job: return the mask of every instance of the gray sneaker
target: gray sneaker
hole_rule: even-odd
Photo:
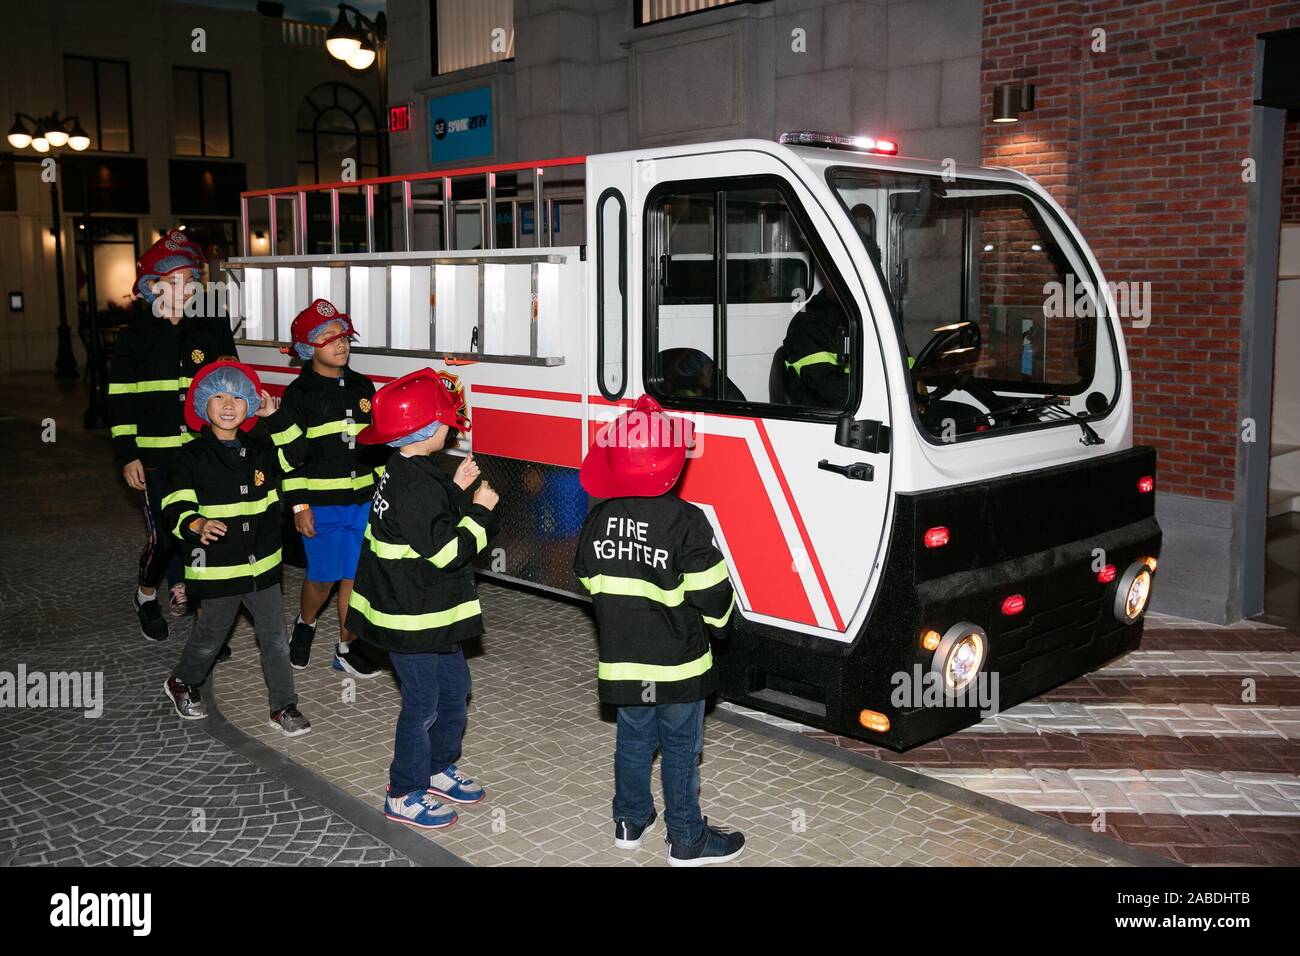
[[[198,687],[185,684],[172,675],[164,682],[164,691],[166,695],[172,702],[176,712],[181,718],[190,720],[206,718],[208,714],[206,706],[202,701]]]
[[[270,715],[270,726],[282,732],[285,736],[290,737],[300,736],[309,732],[311,728],[310,723],[295,705],[290,705]]]

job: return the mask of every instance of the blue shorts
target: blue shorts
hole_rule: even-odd
[[[368,502],[349,506],[325,506],[312,508],[316,536],[302,538],[307,562],[306,577],[310,582],[325,583],[354,579],[371,506]]]

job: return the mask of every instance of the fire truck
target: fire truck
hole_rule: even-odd
[[[677,490],[708,515],[737,592],[736,628],[715,650],[725,700],[893,749],[904,749],[972,725],[990,708],[971,691],[993,684],[993,706],[1006,709],[1138,647],[1162,539],[1154,514],[1155,452],[1132,443],[1132,384],[1115,297],[1079,230],[1039,184],[1015,171],[906,158],[890,140],[802,131],[767,140],[715,142],[245,192],[241,255],[226,264],[238,292],[240,353],[274,390],[293,380],[298,365],[283,354],[293,316],[318,296],[350,313],[359,333],[352,365],[379,384],[426,365],[465,389],[473,426],[467,444],[501,496],[502,534],[481,558],[481,574],[582,598],[571,564],[575,537],[589,506],[576,471],[600,429],[646,392],[691,423],[696,444]]]

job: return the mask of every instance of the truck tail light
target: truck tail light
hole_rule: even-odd
[[[1021,613],[1024,609],[1026,604],[1024,596],[1020,594],[1013,594],[1004,599],[1001,607],[1002,615],[1011,616]]]
[[[1117,567],[1112,564],[1108,564],[1097,572],[1097,580],[1103,584],[1108,584],[1115,580],[1117,573]]]
[[[1153,476],[1142,476],[1137,483],[1137,488],[1140,493],[1151,493],[1154,488],[1154,480]]]
[[[946,546],[950,540],[950,532],[945,526],[938,526],[929,529],[925,532],[923,540],[925,547],[931,549]]]

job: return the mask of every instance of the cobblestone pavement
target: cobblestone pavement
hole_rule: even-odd
[[[585,606],[485,582],[481,587],[487,630],[482,653],[470,658],[475,687],[461,768],[488,787],[488,801],[462,810],[458,824],[427,836],[476,864],[665,864],[662,839],[652,841],[631,855],[612,848],[610,812],[614,729],[596,703],[594,632]],[[714,821],[743,830],[747,836],[746,864],[1016,865],[1049,864],[1092,865],[1115,861],[973,808],[821,756],[805,753],[755,731],[708,719],[702,772],[702,805]],[[338,635],[333,606],[321,619],[310,667],[295,673],[301,707],[314,724],[311,735],[286,741],[265,724],[265,691],[250,627],[242,623],[232,641],[235,657],[217,668],[215,681],[223,712],[239,727],[380,810],[400,696],[389,672],[374,680],[353,680],[330,668],[330,652]],[[285,588],[292,606],[301,574],[294,569]],[[655,802],[662,807],[656,763]]]
[[[28,420],[0,419],[0,489],[8,504],[0,547],[0,672],[101,672],[104,703],[102,717],[85,718],[81,709],[0,709],[0,864],[349,864],[410,865],[406,857],[337,814],[324,809],[217,741],[193,722],[181,722],[168,709],[160,687],[181,646],[173,624],[173,639],[155,646],[141,639],[130,602],[144,522],[120,482],[114,481],[106,437],[85,435],[62,410],[79,411],[79,392],[65,400],[40,377],[47,404]],[[43,444],[38,420],[56,415],[56,442]],[[13,382],[0,384],[1,396],[13,399]]]
[[[154,646],[140,638],[129,602],[142,526],[132,496],[114,479],[106,437],[81,433],[61,411],[77,411],[75,391],[61,399],[41,378],[32,392],[0,379],[0,405],[19,418],[0,418],[0,452],[7,464],[0,485],[13,502],[0,549],[0,607],[6,623],[0,642],[0,670],[102,672],[106,707],[97,720],[67,708],[0,711],[0,863],[407,863],[426,856],[394,849],[417,832],[385,822],[380,810],[398,698],[391,675],[353,684],[328,666],[336,625],[332,611],[323,617],[312,666],[297,674],[302,706],[315,725],[308,736],[287,741],[266,726],[265,693],[250,627],[241,621],[232,640],[234,659],[217,667],[215,685],[222,712],[235,727],[288,757],[290,769],[362,800],[343,816],[245,757],[194,724],[176,719],[159,688],[178,653],[189,623],[173,621],[172,639]],[[664,864],[660,840],[631,855],[613,850],[608,817],[614,732],[594,700],[594,634],[586,607],[485,583],[486,652],[470,661],[477,682],[463,764],[489,786],[489,801],[466,810],[456,827],[416,839],[478,864],[592,863]],[[1105,846],[1000,814],[932,788],[912,786],[735,723],[713,719],[707,722],[702,801],[715,820],[745,830],[751,842],[743,863],[829,864],[1117,865]],[[60,421],[57,442],[42,443],[37,422],[49,413]],[[301,572],[289,570],[286,605],[294,608]]]

